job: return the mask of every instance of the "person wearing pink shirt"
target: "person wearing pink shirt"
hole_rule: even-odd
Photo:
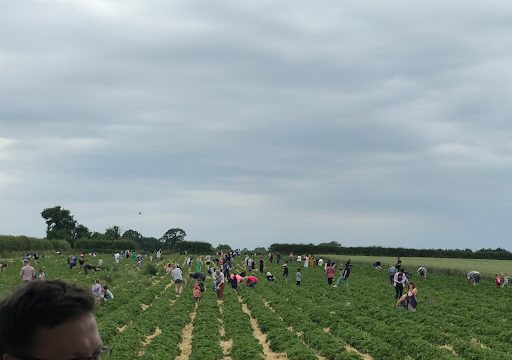
[[[335,274],[335,270],[331,263],[329,263],[325,270],[325,272],[328,284],[331,285],[332,285],[333,279]]]
[[[258,281],[257,277],[250,275],[252,276],[248,276],[247,279],[246,285],[249,287],[254,288],[258,282]]]

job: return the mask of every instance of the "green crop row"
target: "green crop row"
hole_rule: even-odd
[[[179,355],[179,345],[182,340],[182,330],[190,321],[190,314],[193,310],[194,304],[190,290],[186,288],[181,295],[172,306],[169,304],[160,309],[156,308],[159,313],[155,315],[158,320],[158,326],[161,331],[161,335],[157,337],[150,343],[141,359],[152,359],[156,360],[165,358],[172,359]]]
[[[226,289],[224,294],[223,311],[223,317],[225,328],[227,338],[232,339],[233,343],[231,353],[232,360],[245,360],[249,359],[254,360],[259,360],[263,359],[263,350],[260,344],[253,334],[249,316],[243,312],[236,293],[231,289]]]
[[[192,351],[189,360],[219,360],[224,356],[220,345],[220,315],[219,308],[217,304],[215,296],[210,292],[205,292],[198,306],[194,322],[192,342]]]
[[[271,290],[276,288],[275,284],[268,284],[268,286],[258,288],[257,290],[263,301],[266,301],[268,306],[273,309],[276,313],[288,326],[292,326],[294,330],[300,332],[305,342],[311,347],[317,350],[323,356],[330,360],[358,359],[362,358],[355,354],[346,352],[346,343],[341,338],[333,337],[312,321],[310,316],[304,311],[297,311],[296,307],[297,303],[292,300],[295,294],[288,292],[286,299]]]
[[[316,360],[318,356],[309,348],[303,344],[297,335],[289,331],[287,327],[273,312],[269,310],[258,296],[254,293],[254,289],[243,288],[241,292],[243,301],[248,305],[252,315],[257,321],[260,329],[265,334],[270,347],[274,352],[285,352],[290,360]]]

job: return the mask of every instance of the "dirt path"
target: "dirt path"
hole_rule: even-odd
[[[226,339],[228,340],[221,340],[220,343],[221,348],[223,352],[224,358],[224,360],[232,360],[231,354],[231,350],[233,345],[233,340],[231,339]],[[224,325],[223,316],[223,312],[222,303],[218,302],[219,307],[219,311],[221,315],[221,319],[218,319],[220,323],[219,333],[221,338],[221,339],[225,338],[226,334]]]
[[[345,346],[345,350],[348,352],[356,353],[358,355],[364,360],[373,360],[373,357],[370,355],[366,353],[361,353],[360,351],[353,347],[347,344]],[[323,331],[332,335],[330,327],[326,327],[328,328],[323,328]]]
[[[309,348],[312,352],[314,352],[318,359],[319,360],[327,360],[326,358],[319,354],[316,350],[312,348],[304,341],[303,334],[302,332],[296,332],[294,328],[292,326],[288,326],[287,329],[291,332],[297,335],[298,339],[299,338],[305,347]],[[276,311],[271,305],[271,304],[262,297],[261,296],[262,301],[263,301],[265,306],[271,311],[276,314],[276,315],[280,320],[284,322],[284,320]]]
[[[145,337],[147,338],[142,342],[142,344],[141,348],[138,354],[138,357],[142,357],[144,354],[147,347],[152,341],[154,338],[160,335],[161,335],[162,331],[157,327],[156,326],[155,332]]]
[[[249,316],[251,325],[253,329],[253,333],[255,337],[259,342],[263,348],[264,356],[266,360],[277,360],[288,359],[286,353],[276,353],[271,350],[269,345],[266,340],[266,336],[260,329],[257,322],[253,317],[248,307],[242,300],[239,296],[238,299],[241,304],[243,312]]]
[[[191,321],[183,328],[182,333],[182,339],[180,345],[179,343],[180,355],[174,360],[188,360],[190,355],[192,351],[192,341],[193,323],[196,316],[197,308],[199,303],[196,303],[193,311],[191,314]]]

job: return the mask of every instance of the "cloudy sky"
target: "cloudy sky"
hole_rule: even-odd
[[[456,248],[510,247],[512,216],[512,41],[511,1],[168,1],[102,1],[28,1],[6,0],[0,6],[0,234],[45,236],[45,224],[40,214],[44,208],[60,205],[71,211],[77,221],[100,233],[113,224],[159,238],[168,228],[181,227],[188,233],[187,239],[251,248],[276,242],[311,242],[338,241],[348,246],[367,245]]]

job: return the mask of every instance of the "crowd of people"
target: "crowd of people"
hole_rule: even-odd
[[[94,305],[111,300],[115,297],[107,284],[103,284],[99,278],[94,281],[89,292],[78,286],[59,280],[46,280],[43,268],[36,274],[35,268],[31,265],[31,259],[37,264],[40,254],[31,254],[24,257],[20,273],[21,286],[14,293],[0,301],[0,354],[2,358],[45,358],[62,358],[58,344],[65,342],[67,347],[81,349],[72,353],[85,358],[98,358],[103,354],[108,354],[112,351],[102,344],[93,313]],[[256,275],[254,257],[246,255],[241,269],[237,270],[234,261],[240,252],[218,253],[213,259],[210,255],[194,258],[188,256],[184,264],[170,262],[165,265],[165,270],[171,278],[177,295],[181,296],[185,282],[182,268],[188,265],[193,297],[198,303],[206,289],[205,282],[210,278],[218,300],[222,300],[226,283],[237,293],[243,283],[247,288],[255,288],[260,281]],[[279,255],[268,254],[268,260],[271,264],[275,259],[278,265],[283,261],[283,281],[288,281],[289,267],[296,265],[295,279],[297,287],[301,285],[303,273],[300,269],[321,266],[328,286],[336,287],[343,281],[347,286],[352,267],[350,259],[337,268],[335,261],[318,259],[311,255],[297,256],[290,255],[286,261]],[[398,257],[396,262],[387,269],[387,277],[395,292],[396,307],[416,312],[418,289],[412,279],[412,275],[403,268],[401,261]],[[67,262],[71,271],[79,264],[79,269],[86,274],[90,271],[103,271],[103,260],[99,259],[97,264],[90,265],[85,258],[85,253],[78,256],[72,253]],[[272,283],[276,280],[272,273],[265,268],[264,258],[260,255],[258,269],[267,282]],[[497,287],[507,286],[509,281],[507,273],[495,274],[495,283]],[[467,277],[469,285],[477,285],[482,277],[478,271],[469,271]],[[143,255],[133,252],[125,252],[124,257],[136,261],[140,270]],[[415,270],[420,283],[427,280],[427,268],[422,265]],[[24,331],[25,322],[18,320],[27,318],[31,319],[31,327],[37,331]],[[3,260],[0,264],[0,271],[7,271],[10,265]],[[40,344],[30,350],[29,357],[26,352],[26,344]],[[378,271],[382,271],[382,263],[378,261],[372,265]],[[121,253],[115,253],[114,262],[119,263],[122,257]],[[155,255],[157,261],[162,261],[162,253],[159,249]],[[339,275],[335,283],[336,273],[339,267]],[[97,254],[88,254],[95,259]]]
[[[275,277],[271,272],[266,270],[265,257],[247,254],[241,266],[246,271],[235,270],[235,258],[241,255],[240,250],[221,252],[212,257],[211,255],[193,257],[188,255],[182,264],[175,262],[168,262],[164,268],[171,278],[175,291],[178,296],[182,294],[185,281],[182,268],[188,267],[194,301],[200,301],[205,288],[205,279],[212,279],[212,291],[215,292],[218,300],[223,300],[225,285],[238,292],[242,283],[249,288],[254,288],[259,282],[258,277],[254,274],[258,271],[267,282],[275,282]],[[284,260],[280,254],[275,255],[270,252],[267,256],[267,261],[271,264],[275,261],[278,265],[282,265],[282,277],[284,281],[288,282],[290,267],[295,265],[295,284],[300,287],[303,280],[303,268],[322,267],[327,285],[336,288],[342,283],[348,288],[352,266],[350,258],[338,267],[335,261],[312,255],[295,255],[291,253]],[[404,269],[399,256],[395,263],[388,267],[387,274],[390,283],[393,288],[397,307],[415,311],[417,306],[417,294],[418,290],[415,283],[411,281],[413,275]],[[97,261],[87,261],[86,254],[82,253],[78,255],[72,254],[66,259],[70,270],[78,266],[81,272],[87,274],[92,271],[99,272],[104,269],[104,261],[99,256]],[[36,279],[44,281],[46,276],[41,268],[37,274],[30,262],[31,257],[36,263],[39,258],[39,254],[35,253],[24,257],[20,275],[21,282],[25,283]],[[96,279],[91,288],[91,292],[95,300],[99,303],[113,299],[113,295],[107,285],[101,283],[100,279]],[[148,254],[139,254],[135,251],[128,250],[113,254],[114,261],[117,265],[123,259],[130,259],[137,264],[137,269],[141,270],[143,258]],[[467,273],[468,284],[475,285],[480,282],[481,275],[478,271],[471,271]],[[501,287],[507,286],[509,281],[507,273],[495,275],[496,286]],[[426,267],[422,265],[417,268],[416,272],[420,283],[426,280],[428,271]],[[149,260],[162,261],[162,252],[160,249],[149,255]],[[382,271],[382,264],[379,260],[372,264],[375,270]],[[0,262],[0,270],[5,271],[8,267],[8,263]],[[93,260],[97,257],[96,253],[89,254]],[[258,261],[258,270],[255,269]]]

